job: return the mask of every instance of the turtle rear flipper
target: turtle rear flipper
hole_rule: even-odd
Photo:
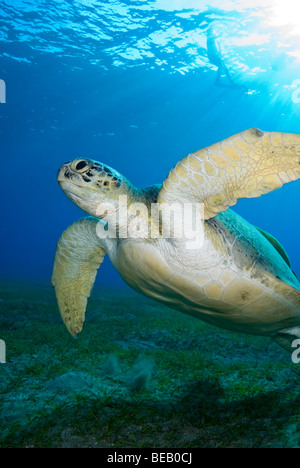
[[[280,346],[292,354],[299,345],[300,343],[300,326],[293,328],[284,330],[279,333],[273,337],[274,341]]]
[[[278,252],[285,261],[287,265],[288,265],[296,278],[299,279],[296,273],[293,271],[290,260],[287,254],[287,253],[283,247],[276,238],[275,238],[270,234],[260,228],[256,226],[254,227],[269,241]]]

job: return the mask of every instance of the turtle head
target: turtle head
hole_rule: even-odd
[[[134,188],[126,178],[110,167],[102,163],[87,159],[76,159],[72,161],[64,164],[59,168],[57,179],[62,189],[69,198],[82,209],[95,217],[110,221],[104,217],[110,211],[104,208],[109,206],[111,211],[117,211],[119,202],[120,196],[126,196],[132,200]]]

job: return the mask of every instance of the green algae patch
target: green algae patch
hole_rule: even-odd
[[[10,284],[0,284],[0,339],[6,343],[6,363],[0,364],[0,447],[129,447],[172,448],[207,447],[300,447],[300,401],[299,388],[300,366],[292,363],[291,356],[268,339],[233,333],[218,329],[126,290],[103,290],[95,288],[88,307],[87,318],[83,331],[75,341],[66,330],[59,315],[53,291],[50,287]]]

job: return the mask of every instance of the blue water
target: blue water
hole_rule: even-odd
[[[37,0],[2,0],[0,7],[0,78],[6,83],[6,103],[0,103],[1,180],[1,279],[25,280],[49,283],[56,243],[63,230],[85,214],[69,201],[56,182],[57,170],[62,163],[78,157],[86,157],[101,161],[115,168],[139,187],[163,182],[172,167],[187,154],[251,127],[272,131],[300,132],[300,107],[298,90],[300,75],[299,35],[297,25],[298,17],[290,1],[265,2],[233,1],[159,0],[155,1]],[[299,183],[294,182],[275,192],[256,199],[239,201],[234,209],[251,222],[272,233],[285,246],[295,271],[300,274],[299,235]],[[96,283],[120,286],[122,282],[107,258]]]

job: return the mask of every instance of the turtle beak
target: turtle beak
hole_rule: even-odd
[[[70,173],[69,166],[70,162],[63,164],[58,171],[57,175],[57,179],[58,183],[60,183],[66,181],[66,179],[70,179]]]

